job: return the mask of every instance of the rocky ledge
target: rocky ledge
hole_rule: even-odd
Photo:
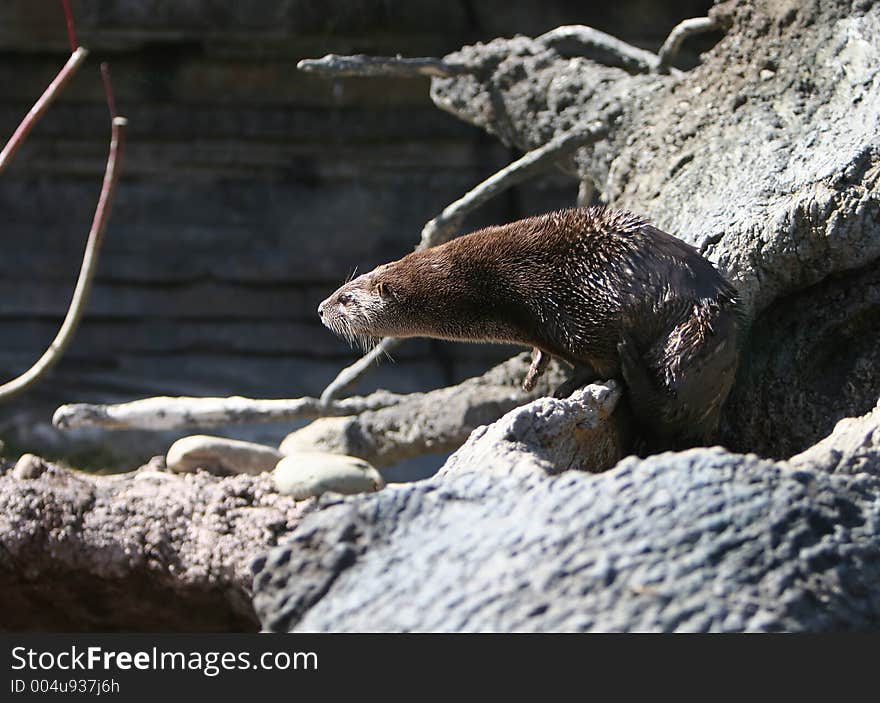
[[[156,630],[181,631],[255,630],[259,625],[251,604],[251,577],[248,566],[255,553],[271,545],[295,526],[306,502],[298,503],[275,492],[270,474],[219,478],[204,472],[180,476],[151,465],[124,475],[95,476],[67,469],[27,456],[0,476],[0,600],[3,604],[1,630],[99,631]]]
[[[420,483],[392,486],[370,496],[319,498],[320,509],[305,517],[289,540],[255,562],[255,606],[265,628],[274,631],[814,631],[876,628],[880,620],[880,406],[866,416],[842,421],[829,439],[788,462],[772,462],[715,447],[623,460],[612,470],[598,475],[577,471],[549,477],[542,467],[547,455],[533,445],[520,445],[519,471],[505,475],[457,465],[455,472]],[[486,442],[506,441],[485,431]],[[513,447],[498,447],[511,456]]]

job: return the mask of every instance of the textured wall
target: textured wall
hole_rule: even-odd
[[[3,248],[0,263],[0,374],[6,379],[26,369],[51,340],[66,308],[100,183],[108,140],[108,122],[97,70],[99,60],[110,61],[120,111],[132,122],[123,172],[94,291],[82,328],[51,380],[20,401],[0,409],[0,434],[22,446],[50,442],[44,420],[58,402],[135,397],[157,393],[284,396],[317,393],[354,354],[319,325],[314,306],[357,265],[361,271],[408,252],[427,218],[513,157],[506,149],[476,129],[434,108],[427,95],[427,80],[352,79],[329,81],[297,73],[296,60],[331,52],[441,56],[467,42],[518,33],[534,35],[563,23],[588,23],[654,49],[677,19],[703,13],[707,2],[619,2],[611,11],[576,2],[446,2],[273,0],[264,2],[73,0],[81,42],[93,50],[90,60],[32,135],[0,182]],[[13,0],[0,5],[0,133],[7,135],[63,62],[67,52],[62,14],[56,3]],[[403,391],[442,385],[484,370],[503,350],[417,341],[402,348],[399,365],[386,364],[366,381]],[[469,225],[504,221],[572,203],[577,186],[559,177],[519,189],[483,209]],[[7,429],[14,415],[18,431]]]

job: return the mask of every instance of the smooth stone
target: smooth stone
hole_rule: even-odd
[[[273,469],[282,455],[277,449],[265,445],[207,435],[195,435],[182,438],[173,443],[167,453],[165,461],[169,470],[180,473],[189,473],[202,469],[214,474],[247,474],[256,475]]]
[[[342,416],[340,417],[326,417],[318,418],[303,427],[288,434],[279,445],[279,451],[284,455],[292,455],[307,452],[316,453],[336,453],[321,450],[334,449],[344,449],[344,447],[333,447],[334,444],[341,443],[339,438],[347,438],[351,433],[347,432],[348,428],[357,422],[357,418],[350,416]]]
[[[12,471],[12,475],[16,478],[21,479],[36,479],[46,471],[48,467],[47,463],[42,458],[32,454],[26,453],[21,456],[16,463]]]
[[[286,456],[278,462],[273,474],[273,481],[279,493],[292,496],[295,500],[302,500],[329,492],[352,494],[374,492],[384,487],[385,483],[380,473],[370,464],[362,459],[352,456],[322,452],[297,452]]]

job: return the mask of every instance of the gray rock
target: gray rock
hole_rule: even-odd
[[[880,236],[876,227],[880,205],[876,171],[880,156],[880,7],[823,0],[795,7],[772,0],[747,0],[715,6],[711,14],[729,29],[696,69],[680,76],[635,75],[582,58],[565,56],[538,40],[521,36],[465,47],[446,58],[475,67],[476,75],[432,80],[432,97],[437,105],[523,149],[543,145],[553,136],[599,122],[609,127],[608,135],[588,148],[580,149],[567,167],[598,186],[602,202],[643,213],[663,229],[706,249],[708,256],[730,274],[738,286],[750,312],[758,312],[780,296],[818,282],[830,274],[864,266],[880,257]],[[771,69],[774,75],[761,81],[760,70]]]
[[[830,435],[807,450],[789,459],[789,463],[794,467],[800,469],[818,468],[835,473],[850,474],[867,473],[880,477],[880,400],[874,410],[861,417],[841,420]]]
[[[880,480],[863,474],[855,477],[801,470],[712,447],[625,461],[600,476],[573,471],[554,478],[489,476],[476,470],[414,484],[392,486],[373,496],[331,501],[305,518],[290,540],[255,565],[255,606],[264,627],[271,630],[326,631],[822,631],[874,628],[880,624]]]
[[[530,474],[551,475],[570,469],[598,472],[610,468],[625,454],[626,445],[625,423],[615,411],[622,395],[621,385],[613,380],[601,384],[592,384],[564,399],[542,398],[514,409],[492,424],[475,429],[464,445],[451,456],[436,475],[440,477],[473,470],[502,475]]]
[[[0,477],[0,601],[3,605],[2,629],[9,631],[142,631],[255,630],[258,624],[251,603],[251,578],[248,567],[255,554],[274,544],[295,525],[307,503],[298,503],[274,491],[269,475],[218,478],[205,473],[178,475],[147,466],[141,471],[119,475],[95,476],[47,464],[36,478],[20,479],[14,470]]]
[[[722,425],[721,443],[736,451],[751,451],[766,457],[786,458],[809,447],[829,434],[839,420],[868,412],[880,396],[880,266],[873,264],[860,271],[826,281],[777,301],[758,318],[752,328],[748,353],[743,356],[737,382],[727,404]]]
[[[279,461],[273,472],[273,482],[279,493],[290,496],[299,501],[331,492],[342,494],[357,494],[377,491],[384,487],[384,480],[377,470],[364,460],[354,457],[323,452],[300,452],[290,454]]]
[[[244,473],[253,475],[272,470],[283,455],[275,448],[254,443],[206,435],[191,435],[176,441],[169,449],[166,456],[166,467],[172,471],[179,473],[193,472],[200,469],[219,475]]]

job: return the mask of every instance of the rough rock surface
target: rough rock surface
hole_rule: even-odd
[[[869,473],[880,477],[880,400],[877,405],[870,413],[860,417],[841,420],[830,435],[807,450],[789,459],[789,463],[796,468],[819,468],[836,473],[848,474]]]
[[[536,472],[540,475],[552,475],[568,470],[602,471],[610,468],[625,455],[627,444],[626,424],[619,413],[614,413],[622,397],[622,388],[616,381],[609,381],[603,384],[592,384],[564,399],[542,398],[512,410],[491,425],[478,427],[468,439],[446,462],[436,476],[443,477],[478,467],[481,472],[499,475],[525,475]]]
[[[808,471],[710,448],[622,461],[614,470],[596,476],[576,471],[549,478],[498,477],[475,472],[390,488],[372,496],[326,502],[323,509],[306,516],[292,538],[255,564],[255,605],[264,627],[271,630],[538,631],[818,631],[877,628],[880,615],[880,480],[866,474],[847,476]]]
[[[609,135],[594,146],[578,151],[580,173],[595,181],[605,202],[639,211],[696,246],[705,242],[710,256],[733,275],[751,309],[760,309],[783,293],[814,283],[833,272],[860,266],[880,256],[880,238],[875,229],[880,203],[877,180],[880,175],[880,8],[871,3],[822,1],[805,5],[774,0],[752,0],[717,5],[711,14],[728,27],[727,34],[696,69],[680,76],[635,75],[582,58],[565,56],[537,39],[519,37],[466,47],[446,58],[475,67],[476,76],[433,80],[434,103],[520,147],[535,148],[554,136],[598,121],[609,126]]]
[[[721,438],[722,444],[738,451],[750,451],[766,457],[785,458],[824,438],[839,420],[869,410],[880,395],[880,267],[876,262],[861,270],[833,278],[777,301],[760,316],[752,328],[750,348],[741,361],[739,377],[727,404]]]
[[[0,477],[0,600],[2,604],[1,630],[102,631],[160,630],[181,631],[218,630],[255,630],[258,624],[250,601],[251,581],[248,565],[256,553],[274,544],[296,524],[305,503],[298,503],[273,491],[270,475],[218,478],[205,473],[177,475],[145,467],[133,475],[91,476],[42,462],[31,462],[30,479],[19,478],[10,471]]]

